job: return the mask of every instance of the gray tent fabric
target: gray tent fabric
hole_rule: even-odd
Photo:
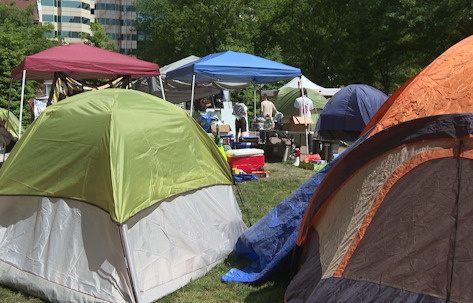
[[[139,79],[135,84],[135,89],[154,95],[158,97],[175,104],[185,102],[190,100],[192,87],[192,83],[176,80],[166,79],[167,72],[200,59],[200,57],[192,55],[174,62],[160,68],[160,76],[155,76],[146,78]],[[250,85],[249,83],[237,83],[215,82],[210,81],[205,83],[199,83],[195,88],[194,99],[198,99],[221,93],[224,90],[231,90],[242,89]],[[161,77],[165,91],[163,97],[161,90],[159,77]]]

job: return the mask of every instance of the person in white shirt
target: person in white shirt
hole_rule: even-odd
[[[313,101],[309,98],[308,99],[306,89],[302,89],[302,96],[297,98],[296,99],[294,105],[296,109],[296,116],[299,116],[309,118],[311,117],[312,111],[314,109],[313,105]],[[311,133],[309,133],[308,136],[308,150],[309,154],[312,154],[313,144],[313,137]],[[308,129],[310,130],[310,125]]]
[[[311,117],[312,111],[314,109],[313,105],[313,101],[309,98],[307,97],[307,93],[305,89],[303,89],[303,96],[296,98],[294,105],[296,109],[296,116],[309,117]]]

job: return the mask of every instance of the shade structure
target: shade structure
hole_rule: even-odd
[[[471,51],[473,44],[473,36],[469,36],[451,47],[442,54],[407,82],[388,99],[364,130],[365,134],[370,128],[376,127],[372,135],[396,124],[421,117],[444,114],[453,113],[473,112],[473,102],[471,102],[473,93],[473,89],[471,85],[471,76],[473,73],[473,55]]]
[[[11,81],[18,80],[22,80],[19,120],[21,126],[23,107],[25,80],[54,80],[54,72],[63,72],[75,79],[113,79],[122,76],[129,76],[132,78],[159,75],[159,65],[133,58],[93,46],[86,45],[81,43],[72,44],[53,47],[39,53],[26,57],[20,64],[11,71]],[[20,138],[21,136],[21,130],[19,127],[18,132]]]
[[[201,58],[193,55],[192,55],[161,67],[160,68],[160,76],[156,76],[144,78],[137,82],[136,89],[147,92],[163,99],[160,83],[163,82],[164,93],[166,101],[176,104],[190,100],[192,85],[192,83],[185,82],[177,80],[166,79],[167,72],[175,69],[192,62],[199,60]],[[198,99],[221,93],[224,90],[232,90],[245,88],[251,84],[247,83],[242,83],[210,82],[205,83],[198,83],[195,88],[194,94],[194,98]]]
[[[330,99],[322,111],[316,126],[316,129],[321,137],[325,139],[332,140],[356,141],[360,134],[371,119],[388,98],[388,96],[379,90],[368,85],[360,84],[352,84],[343,88]]]
[[[192,82],[192,78],[195,73],[196,83],[203,82],[215,81],[224,82],[239,82],[255,84],[269,83],[289,79],[301,75],[300,69],[250,54],[229,51],[217,53],[212,54],[168,72],[166,78],[172,80],[178,80],[186,82]]]
[[[229,255],[238,237],[246,228],[233,192],[230,167],[215,144],[197,123],[185,111],[170,103],[148,94],[132,90],[108,89],[82,93],[50,106],[39,116],[21,138],[0,170],[0,284],[37,296],[51,302],[153,302],[203,275]]]
[[[11,71],[11,77],[14,81],[22,79],[23,70],[26,70],[26,80],[52,80],[54,77],[54,72],[63,72],[75,79],[114,79],[124,75],[129,75],[134,78],[159,75],[159,65],[134,58],[93,46],[86,45],[81,43],[75,43],[53,47],[39,53],[28,56],[16,67]]]
[[[324,96],[332,96],[342,89],[338,88],[326,88],[316,84],[303,75],[299,77],[294,78],[286,84],[280,88],[280,90],[287,87],[295,88],[299,88],[302,86],[305,88],[311,89],[315,91]]]
[[[193,103],[195,83],[212,81],[223,82],[252,83],[254,87],[254,107],[256,108],[256,84],[269,83],[288,79],[301,75],[300,69],[253,55],[244,53],[229,51],[211,54],[194,62],[189,63],[181,67],[168,72],[166,78],[172,80],[178,80],[192,83],[192,90],[191,103]],[[256,118],[256,110],[254,112],[254,118]],[[190,109],[192,114],[193,108]]]
[[[473,188],[464,181],[473,177],[472,130],[473,114],[467,113],[429,116],[397,124],[368,138],[357,145],[333,166],[316,190],[304,215],[296,242],[298,246],[299,258],[294,267],[300,269],[288,287],[285,298],[287,302],[469,302],[473,299],[471,288],[473,265],[469,261],[473,251],[473,243],[469,235],[473,222],[470,218],[472,207],[469,197],[473,192]]]

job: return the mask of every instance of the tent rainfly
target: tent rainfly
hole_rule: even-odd
[[[332,97],[327,103],[320,114],[319,120],[316,125],[316,129],[319,135],[322,139],[333,140],[341,140],[351,142],[356,141],[365,127],[388,98],[386,94],[379,90],[368,85],[360,84],[352,84],[343,88]]]
[[[228,164],[215,144],[198,124],[183,109],[156,97],[136,90],[109,89],[86,92],[75,95],[47,108],[27,130],[0,170],[0,284],[17,289],[53,302],[153,302],[201,276],[227,257],[232,250],[238,237],[246,228],[232,189],[232,176]]]
[[[473,35],[454,45],[397,90],[381,107],[366,127],[361,137],[366,139],[352,148],[331,168],[311,198],[298,232],[295,262],[298,272],[288,287],[285,297],[287,302],[473,302],[472,267],[473,244],[471,236],[473,204],[469,202],[473,189],[468,181],[473,177],[473,121],[471,96],[473,92],[471,85],[473,72]]]
[[[25,80],[53,80],[55,72],[62,72],[75,79],[112,79],[127,75],[133,79],[141,77],[156,76],[160,75],[159,65],[123,55],[96,47],[87,45],[80,43],[71,44],[53,47],[39,53],[25,57],[23,61],[11,71],[11,81],[15,81],[22,80],[21,100],[20,107],[19,121],[21,126]],[[21,136],[21,130],[19,130],[19,136]]]

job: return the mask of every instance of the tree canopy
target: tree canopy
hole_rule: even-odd
[[[139,0],[136,5],[138,17],[136,27],[145,38],[145,50],[138,55],[143,59],[164,65],[191,55],[203,56],[216,52],[231,50],[250,53],[300,68],[307,77],[318,84],[327,87],[337,87],[357,83],[368,84],[390,94],[449,47],[473,33],[473,2],[463,0],[357,0],[241,0],[204,0],[200,1],[180,0],[173,1],[161,0]]]
[[[21,81],[10,81],[11,71],[22,62],[25,56],[35,54],[60,43],[51,39],[46,35],[54,29],[52,24],[44,25],[35,24],[33,16],[33,5],[29,6],[26,10],[19,9],[14,3],[9,4],[0,4],[0,107],[8,108],[8,102],[10,87],[10,83],[12,84],[10,109],[18,118],[19,114],[21,91]],[[32,81],[27,81],[25,85],[25,92],[24,99],[25,101],[36,96],[36,91],[39,83]],[[30,113],[29,106],[24,106],[23,116],[24,126],[28,124]]]

